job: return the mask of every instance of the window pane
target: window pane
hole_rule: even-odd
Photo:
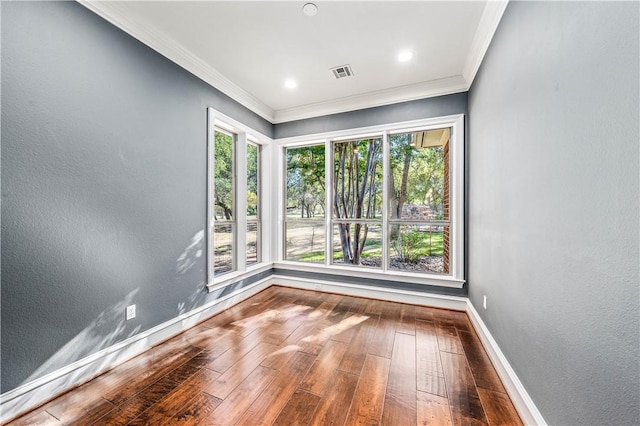
[[[259,263],[261,259],[260,258],[259,243],[260,223],[253,221],[255,222],[248,222],[247,224],[246,239],[247,237],[246,256],[246,264],[248,265],[252,264]]]
[[[259,147],[256,145],[248,143],[247,146],[247,165],[246,163],[247,171],[247,219],[252,220],[257,219],[259,215]]]
[[[234,186],[233,177],[233,148],[234,138],[227,134],[217,131],[215,132],[214,153],[215,158],[214,165],[214,191],[215,197],[214,204],[214,215],[216,220],[231,220],[233,217],[233,190]]]
[[[450,128],[389,135],[390,161],[390,190],[388,203],[390,219],[402,219],[426,221],[439,220],[449,220],[449,148]]]
[[[214,225],[213,247],[214,245],[214,277],[233,270],[233,224],[218,224],[220,225]]]
[[[382,166],[381,161],[382,149],[382,140],[378,138],[373,138],[334,143],[334,161],[333,194],[334,198],[333,213],[333,218],[380,218],[382,201]]]
[[[418,225],[405,225],[393,224],[389,226],[390,238],[390,262],[389,269],[411,272],[443,273],[448,275],[449,269],[450,226]]]
[[[324,145],[317,145],[297,148],[287,148],[286,153],[287,170],[286,181],[286,218],[314,218],[319,219],[325,217],[325,150]]]
[[[308,221],[304,222],[286,222],[285,249],[285,254],[286,260],[323,263],[325,259],[325,227],[323,222],[315,221]]]
[[[381,225],[376,224],[350,223],[348,224],[334,224],[333,235],[333,263],[380,268],[382,264],[382,238]]]

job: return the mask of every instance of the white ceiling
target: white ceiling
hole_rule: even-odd
[[[506,5],[506,1],[315,1],[319,13],[311,18],[302,13],[303,1],[122,1],[96,2],[80,1],[87,7],[270,121],[281,122],[463,91],[469,88]],[[351,65],[355,76],[337,80],[329,69],[344,64]],[[403,49],[412,50],[413,60],[400,64],[396,55]],[[291,77],[298,83],[295,89],[285,89],[284,80]]]

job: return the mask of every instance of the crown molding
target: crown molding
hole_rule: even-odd
[[[475,33],[467,60],[463,69],[462,75],[467,83],[467,90],[469,90],[479,69],[504,12],[508,4],[508,0],[489,0],[486,5]]]
[[[231,81],[180,44],[168,37],[161,31],[155,28],[130,19],[120,7],[116,1],[99,1],[77,0],[80,4],[164,56],[170,60],[211,85],[244,106],[271,122],[274,118],[274,111],[260,100]]]
[[[460,75],[451,77],[371,92],[319,103],[311,104],[293,108],[276,110],[274,116],[274,123],[279,123],[356,110],[403,102],[432,97],[461,92],[467,90],[468,86],[464,78]]]
[[[371,92],[324,102],[315,103],[287,109],[274,110],[260,100],[231,81],[190,51],[154,27],[129,19],[116,1],[103,1],[77,0],[80,4],[161,54],[191,73],[200,78],[237,102],[274,124],[386,105],[461,92],[469,90],[507,5],[509,0],[488,0],[477,28],[462,74],[446,78]]]

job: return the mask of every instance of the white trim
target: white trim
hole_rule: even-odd
[[[385,221],[385,216],[388,206],[383,206],[383,218],[378,223],[382,223],[383,245],[383,268],[374,271],[356,267],[342,267],[331,262],[331,253],[325,248],[325,265],[279,261],[274,267],[297,269],[303,268],[307,270],[312,269],[322,273],[331,273],[330,269],[356,276],[376,279],[387,279],[391,281],[401,281],[438,286],[461,288],[464,283],[464,161],[464,140],[465,130],[464,113],[447,116],[377,125],[278,139],[274,143],[283,148],[314,145],[317,140],[325,140],[325,158],[332,147],[331,142],[369,135],[375,135],[383,138],[383,201],[388,197],[386,180],[388,179],[388,133],[419,131],[447,128],[452,128],[449,145],[450,159],[450,224],[451,234],[450,275],[420,274],[386,270],[388,248],[385,244],[389,220]],[[285,214],[281,203],[278,225],[280,240],[284,239]],[[333,175],[333,160],[324,163],[329,165],[329,172],[325,174],[325,181]],[[325,219],[326,226],[337,221],[327,212]],[[332,185],[325,184],[326,191],[332,191]],[[331,236],[330,229],[325,229],[327,239]],[[284,259],[281,253],[277,259]],[[282,163],[280,169],[285,168]],[[285,182],[283,176],[281,182]]]
[[[263,272],[272,269],[273,265],[272,263],[266,263],[255,264],[248,267],[246,271],[235,271],[224,275],[218,279],[218,281],[208,283],[207,286],[208,291],[211,292],[222,289],[237,282],[248,278],[252,276]]]
[[[5,393],[0,396],[0,422],[4,423],[35,408],[35,407],[72,388],[88,381],[111,368],[128,360],[142,353],[148,349],[192,327],[210,317],[246,299],[271,286],[271,277],[267,277],[209,303],[156,326],[148,330],[102,350]]]
[[[234,187],[233,187],[235,206],[234,216],[236,224],[235,249],[233,255],[235,259],[235,266],[238,271],[246,271],[246,258],[247,240],[246,236],[247,224],[246,214],[247,210],[247,145],[247,134],[244,132],[239,132],[235,138],[234,157]]]
[[[469,90],[506,7],[508,1],[500,0],[487,2],[476,31],[461,75],[376,91],[338,99],[290,108],[274,110],[253,95],[234,83],[200,58],[155,27],[128,18],[123,9],[115,1],[99,1],[77,0],[80,4],[206,82],[257,114],[273,123],[279,123],[391,104],[463,92]]]
[[[305,145],[323,144],[326,139],[334,140],[347,139],[363,135],[374,135],[381,136],[386,130],[390,133],[408,132],[416,130],[429,130],[452,126],[456,124],[457,120],[464,122],[464,114],[455,114],[451,115],[422,119],[403,121],[399,122],[354,128],[296,136],[280,138],[274,140],[279,146],[290,147]]]
[[[463,92],[468,90],[469,86],[461,75],[388,89],[380,90],[334,100],[274,111],[273,123],[280,123],[357,110],[427,98]]]
[[[325,151],[325,165],[330,164],[330,171],[328,174],[325,166],[325,238],[325,256],[324,265],[327,267],[332,264],[333,234],[333,230],[331,224],[333,212],[333,198],[335,197],[332,184],[334,173],[334,164],[332,160],[333,156],[333,146],[330,139],[325,139],[324,143]],[[285,253],[283,253],[283,258],[286,258]],[[283,211],[283,215],[287,215]]]
[[[213,283],[215,266],[213,257],[209,248],[213,246],[214,238],[214,214],[215,206],[211,203],[215,198],[214,188],[215,160],[214,155],[215,151],[214,147],[215,137],[215,110],[211,108],[207,108],[207,144],[206,148],[207,158],[206,164],[207,170],[207,194],[206,213],[207,217],[206,228],[206,245],[205,249],[207,268],[207,283]]]
[[[466,82],[467,91],[469,90],[472,84],[482,62],[507,6],[509,0],[493,0],[487,2],[474,36],[469,54],[463,70],[462,75]]]
[[[285,248],[285,235],[284,222],[285,218],[286,180],[286,173],[285,169],[286,163],[286,155],[283,149],[278,145],[274,143],[274,151],[272,154],[274,157],[274,162],[277,166],[277,170],[273,174],[275,180],[271,180],[272,188],[278,190],[275,197],[277,201],[275,205],[276,210],[273,214],[277,221],[274,231],[275,240],[273,242],[276,251],[271,258],[275,261],[280,261],[285,258],[284,254]]]
[[[258,243],[262,253],[260,254],[261,262],[247,267],[244,255],[246,247],[246,198],[239,196],[246,193],[246,146],[247,140],[260,147],[259,173],[261,178],[268,176],[272,173],[272,164],[262,161],[263,151],[270,152],[271,147],[275,146],[273,140],[245,125],[223,114],[211,107],[207,107],[207,244],[206,248],[207,262],[207,286],[210,291],[224,287],[237,280],[271,268],[271,248],[263,241],[269,241],[271,230],[260,234]],[[215,134],[216,128],[233,135],[233,197],[234,201],[233,228],[233,271],[216,278],[214,271],[213,245],[214,235],[214,196]],[[261,206],[260,220],[262,224],[273,222],[273,216],[268,207],[271,193],[270,185],[260,185],[260,203],[268,206],[264,210]],[[264,232],[264,225],[260,228]]]
[[[389,202],[389,177],[391,174],[390,161],[389,132],[385,130],[382,136],[382,163],[383,169],[382,190],[382,200],[387,200],[382,207],[382,235],[388,235],[389,229],[389,211],[390,207]],[[387,273],[389,269],[390,252],[390,236],[386,238],[382,238],[382,272]]]
[[[272,123],[274,119],[274,111],[260,100],[231,81],[190,51],[156,28],[128,18],[125,12],[118,6],[117,1],[99,1],[77,0],[80,4],[164,56],[194,75],[200,78],[236,101]]]
[[[532,425],[543,425],[547,424],[488,329],[467,297],[442,295],[390,288],[294,277],[273,274],[268,277],[251,284],[232,293],[170,320],[139,334],[14,389],[0,396],[0,422],[6,422],[31,410],[49,400],[144,352],[148,349],[192,327],[210,317],[274,285],[390,301],[425,306],[464,311],[468,313],[470,320],[515,407],[525,424]]]
[[[524,423],[528,425],[547,425],[545,420],[514,371],[507,359],[481,318],[479,314],[468,298],[466,301],[466,310],[479,338],[496,370],[507,392]]]
[[[444,276],[410,273],[398,271],[392,271],[384,272],[380,269],[368,269],[364,267],[345,266],[333,264],[329,266],[317,263],[306,263],[290,261],[282,261],[273,263],[273,268],[331,275],[346,275],[352,277],[362,278],[385,281],[412,283],[424,285],[453,288],[462,288],[465,281],[453,278],[450,276]]]
[[[453,244],[450,254],[450,271],[453,276],[461,279],[465,276],[464,263],[464,193],[465,189],[464,184],[464,147],[465,143],[464,136],[465,132],[464,115],[459,115],[451,127],[451,132],[449,144],[450,184],[450,195],[449,206],[451,226],[450,231]]]
[[[442,295],[390,288],[369,286],[357,284],[352,284],[323,280],[292,277],[282,275],[274,274],[271,278],[272,285],[279,285],[307,290],[320,291],[359,297],[383,300],[417,305],[464,311],[466,310],[466,297]]]

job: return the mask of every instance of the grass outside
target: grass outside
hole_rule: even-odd
[[[414,257],[443,256],[443,232],[431,232],[412,231],[411,234],[415,239],[413,242],[415,245],[412,253]],[[362,254],[362,258],[373,258],[382,256],[382,244],[380,240],[371,243],[367,243],[365,250]],[[324,261],[324,250],[301,254],[297,260],[311,262],[320,262]],[[333,261],[342,260],[342,252],[338,246],[333,252]],[[392,247],[392,255],[397,255],[393,249]]]

